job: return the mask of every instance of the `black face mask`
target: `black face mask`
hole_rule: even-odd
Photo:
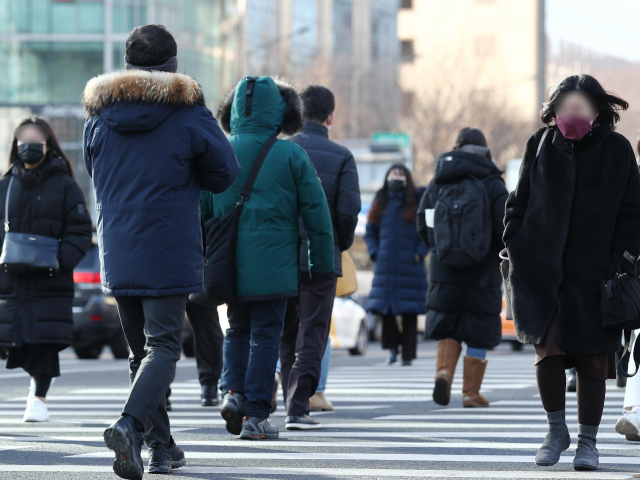
[[[387,181],[387,186],[390,190],[395,191],[400,191],[404,189],[405,187],[405,182],[402,180],[396,179],[392,179]]]
[[[18,157],[26,164],[32,165],[37,163],[44,159],[44,145],[40,143],[26,143],[18,146]]]

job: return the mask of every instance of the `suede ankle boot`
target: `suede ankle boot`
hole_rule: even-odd
[[[571,439],[569,433],[565,420],[565,409],[557,412],[546,412],[549,428],[548,432],[542,445],[538,451],[534,462],[539,466],[550,466],[555,464],[559,461],[561,453],[569,448],[571,443]]]
[[[597,470],[599,466],[599,455],[596,446],[596,438],[598,430],[598,426],[588,426],[580,424],[577,445],[576,454],[573,462],[575,471]]]

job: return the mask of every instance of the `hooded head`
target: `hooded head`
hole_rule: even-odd
[[[223,129],[228,133],[233,135],[247,133],[276,135],[280,133],[290,136],[298,132],[303,124],[302,117],[303,109],[301,100],[297,92],[291,85],[279,80],[275,80],[270,77],[246,77],[239,82],[237,87],[228,94],[218,111],[218,119]]]
[[[205,106],[205,99],[197,82],[188,75],[158,71],[127,70],[97,76],[88,82],[83,93],[82,101],[86,116],[100,116],[110,128],[121,131],[145,131],[153,129],[179,107]]]

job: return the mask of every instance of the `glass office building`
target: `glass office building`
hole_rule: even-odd
[[[16,124],[23,118],[37,114],[50,120],[65,150],[74,161],[78,179],[86,193],[90,192],[89,179],[82,166],[81,144],[83,121],[80,97],[86,83],[91,78],[102,73],[123,69],[126,37],[135,26],[151,23],[163,24],[174,34],[179,46],[179,71],[193,76],[201,85],[210,107],[217,105],[225,90],[237,81],[238,67],[236,59],[239,15],[235,0],[0,0],[0,63],[2,70],[0,77],[0,157],[8,154],[9,142]],[[0,171],[4,168],[4,160],[0,158]]]

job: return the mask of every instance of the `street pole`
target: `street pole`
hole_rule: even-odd
[[[537,85],[537,95],[538,109],[540,109],[546,97],[546,41],[545,18],[545,0],[537,0],[537,53],[536,57],[537,63],[536,73]],[[536,114],[536,121],[538,120]]]

